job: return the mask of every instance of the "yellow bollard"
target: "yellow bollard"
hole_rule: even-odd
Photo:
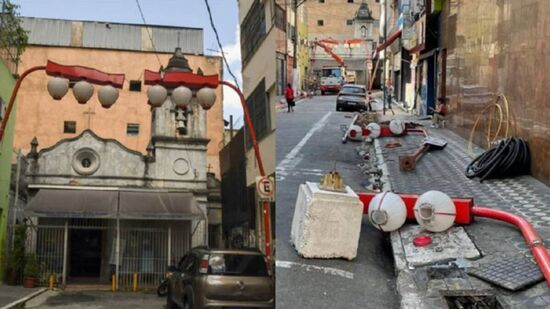
[[[54,278],[55,278],[53,274],[51,276],[50,274],[49,281],[49,290],[53,290],[54,282]]]
[[[134,272],[133,277],[133,291],[136,292],[137,290],[138,285],[137,278],[138,280],[138,276],[137,272]]]
[[[112,291],[115,292],[116,290],[116,278],[114,273],[112,276]]]

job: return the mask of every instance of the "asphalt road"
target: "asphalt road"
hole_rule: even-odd
[[[357,191],[363,191],[362,184],[364,177],[357,166],[360,160],[355,150],[358,144],[351,142],[341,144],[342,133],[340,128],[342,124],[349,125],[352,113],[335,111],[335,96],[322,96],[298,103],[293,114],[280,110],[277,115],[276,157],[277,161],[276,258],[277,262],[276,277],[276,308],[398,308],[399,302],[395,287],[392,256],[389,241],[389,235],[381,233],[370,225],[365,217],[363,221],[357,258],[352,261],[336,259],[327,260],[317,259],[304,259],[299,257],[289,241],[292,219],[299,185],[306,181],[319,182],[321,176],[335,166],[344,179],[345,183]]]

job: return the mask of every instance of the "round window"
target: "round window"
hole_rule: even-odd
[[[77,151],[74,156],[72,165],[74,170],[79,174],[84,175],[90,175],[96,172],[100,165],[99,155],[93,150],[88,148],[84,148]]]

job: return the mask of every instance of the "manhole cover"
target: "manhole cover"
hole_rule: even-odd
[[[466,272],[476,277],[512,291],[518,290],[543,280],[543,275],[540,271],[537,265],[533,263],[524,257],[516,257],[514,258],[504,258],[500,260],[488,263],[482,264],[477,268],[470,269]]]

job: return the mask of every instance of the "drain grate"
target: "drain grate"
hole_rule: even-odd
[[[500,260],[488,263],[482,264],[477,268],[470,269],[466,272],[474,276],[509,290],[515,291],[536,283],[543,280],[543,275],[540,271],[537,265],[533,263],[524,257],[508,257]]]
[[[445,296],[446,301],[449,309],[466,309],[464,308],[473,309],[501,309],[503,308],[497,300],[494,295],[457,295],[455,296]]]

